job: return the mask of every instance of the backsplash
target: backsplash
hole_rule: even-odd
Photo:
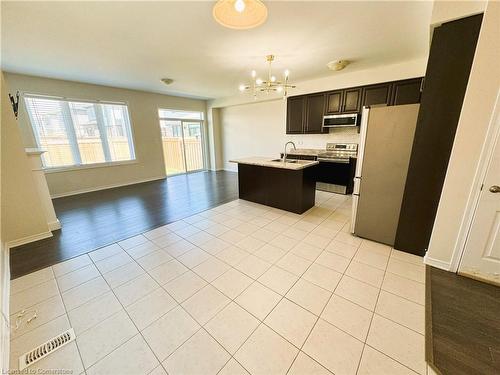
[[[310,134],[306,135],[302,134],[294,135],[286,135],[286,139],[294,142],[298,148],[317,148],[324,149],[327,143],[355,143],[359,144],[360,135],[359,135],[357,127],[344,128],[330,129],[330,134]]]

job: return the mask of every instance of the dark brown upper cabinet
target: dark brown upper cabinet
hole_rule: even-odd
[[[392,90],[392,94],[391,105],[399,105],[419,103],[421,95],[423,80],[422,78],[418,78],[414,79],[411,79],[399,81],[394,82]]]
[[[360,112],[363,106],[377,105],[394,105],[420,103],[422,78],[414,78],[365,86],[340,89],[327,92],[315,93],[305,95],[290,97],[287,100],[287,123],[286,130],[287,134],[311,134],[328,133],[329,129],[322,129],[323,115],[325,115]]]
[[[306,96],[299,96],[297,97],[289,97],[287,100],[287,123],[286,130],[287,134],[299,134],[304,132],[304,124],[305,112]]]
[[[337,91],[333,91],[328,93],[326,97],[326,113],[329,114],[338,114],[342,112],[343,98],[343,93],[342,89]]]
[[[306,96],[306,113],[304,125],[304,132],[310,134],[316,134],[324,132],[322,127],[324,112],[325,114],[325,94],[321,93],[322,94],[318,94],[310,95]],[[328,130],[326,128],[326,133]]]
[[[343,97],[343,101],[342,112],[357,112],[360,110],[361,104],[361,98],[362,88],[354,88],[352,89],[348,89],[344,90]]]
[[[380,105],[389,105],[391,97],[391,90],[392,82],[387,83],[372,85],[364,87],[363,92],[363,97],[362,104],[363,106]]]

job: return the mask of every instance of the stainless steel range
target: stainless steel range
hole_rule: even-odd
[[[321,168],[321,164],[331,163],[342,164],[351,164],[351,158],[356,158],[357,156],[358,144],[352,143],[327,143],[325,152],[319,153],[317,159],[320,163],[320,170],[328,170],[328,167]],[[316,186],[318,190],[346,194],[348,186],[333,183],[317,182]],[[343,171],[347,166],[341,168],[343,174],[348,173],[348,171]],[[334,169],[336,172],[340,166]],[[328,176],[324,179],[328,180]]]

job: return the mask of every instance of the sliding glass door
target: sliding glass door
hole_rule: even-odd
[[[203,122],[202,118],[203,114],[199,112],[191,112],[168,110],[159,109],[160,121],[160,125],[162,137],[163,151],[167,176],[196,171],[205,170],[204,139]]]

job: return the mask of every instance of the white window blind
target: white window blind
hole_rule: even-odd
[[[48,151],[41,156],[45,168],[65,167],[131,160],[135,159],[134,148],[127,105],[120,103],[106,103],[68,100],[45,97],[25,95],[24,99],[38,146]]]

